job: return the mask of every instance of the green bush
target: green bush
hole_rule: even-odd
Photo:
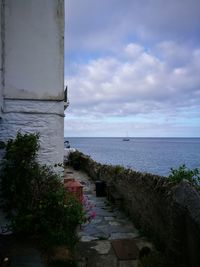
[[[1,169],[0,181],[1,191],[1,207],[3,208],[11,222],[12,229],[16,233],[21,233],[31,235],[38,235],[42,237],[50,243],[55,244],[66,244],[73,246],[76,241],[76,227],[82,222],[83,214],[82,205],[72,196],[64,190],[63,186],[58,176],[52,171],[50,167],[39,165],[36,159],[38,149],[39,149],[39,134],[24,134],[18,133],[15,140],[9,140],[6,145],[4,160]]]
[[[74,151],[76,152],[72,152],[69,154],[68,161],[69,165],[74,166],[72,167],[76,170],[80,170],[81,168],[81,160],[80,155],[81,155],[79,151]]]
[[[186,180],[190,182],[193,186],[199,190],[200,190],[200,181],[199,170],[197,168],[193,169],[192,170],[187,168],[185,164],[183,164],[177,169],[175,169],[171,168],[171,173],[168,178],[169,180],[175,184],[177,184],[181,182],[182,180]]]
[[[125,168],[123,166],[119,165],[116,165],[112,168],[114,168],[114,171],[116,175],[121,173],[125,171]]]

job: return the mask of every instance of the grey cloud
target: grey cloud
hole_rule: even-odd
[[[112,49],[119,44],[122,40],[128,36],[139,38],[143,40],[157,40],[157,41],[174,39],[181,41],[188,41],[191,37],[199,40],[200,20],[200,1],[198,0],[141,0],[108,0],[97,1],[93,0],[74,0],[72,1],[66,1],[66,35],[68,39],[66,43],[69,50],[78,49],[96,49],[103,48],[107,50]]]

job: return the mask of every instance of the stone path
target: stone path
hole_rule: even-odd
[[[143,247],[153,248],[152,244],[147,241],[144,237],[141,237],[138,231],[130,220],[117,208],[113,206],[107,201],[105,197],[96,197],[95,186],[94,184],[85,173],[68,168],[65,171],[66,178],[74,178],[80,182],[83,186],[84,198],[90,207],[90,211],[95,212],[97,216],[90,222],[82,226],[79,232],[80,241],[77,250],[77,259],[79,267],[136,267],[141,266],[138,259],[140,251]]]

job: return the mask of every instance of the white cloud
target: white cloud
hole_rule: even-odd
[[[141,55],[141,52],[142,54],[144,48],[140,45],[133,43],[131,43],[127,45],[124,50],[125,50],[125,52],[130,59],[130,57],[132,58],[136,58]]]
[[[138,114],[143,114],[151,112],[164,112],[169,109],[180,108],[188,108],[195,107],[200,108],[199,101],[197,97],[200,92],[200,55],[199,50],[195,50],[191,51],[182,46],[173,43],[173,49],[177,51],[185,51],[185,57],[189,60],[182,60],[182,64],[174,67],[171,63],[171,53],[165,53],[165,49],[161,54],[161,59],[154,54],[149,52],[144,52],[144,48],[140,45],[132,43],[121,49],[115,57],[110,57],[100,58],[81,65],[76,68],[74,76],[70,77],[67,82],[69,86],[69,96],[72,107],[71,112],[74,114],[84,114],[89,113],[94,116],[128,116]],[[180,53],[173,53],[173,61],[176,62],[176,58],[180,63]],[[137,57],[128,57],[124,51],[135,54],[137,51]],[[160,48],[163,44],[158,47]]]

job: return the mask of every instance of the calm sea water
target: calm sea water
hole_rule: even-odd
[[[65,138],[65,140],[69,140],[71,147],[75,148],[84,153],[91,156],[97,162],[116,165],[119,164],[132,169],[144,172],[148,172],[165,176],[169,175],[170,168],[176,168],[182,164],[186,164],[187,167],[192,168],[200,168],[200,138],[130,138],[130,142],[122,141],[122,138],[79,138]]]

